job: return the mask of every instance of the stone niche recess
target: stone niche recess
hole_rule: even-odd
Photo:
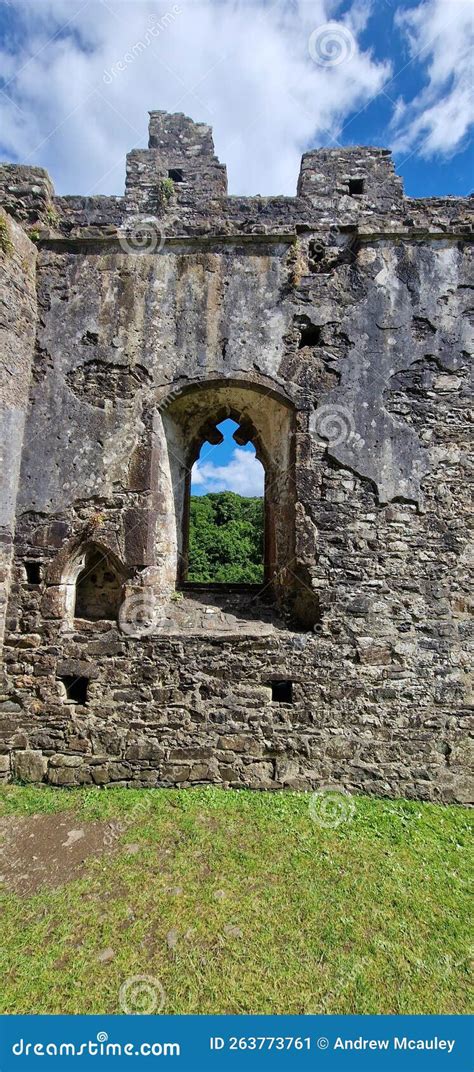
[[[185,786],[204,784],[261,789],[325,789],[453,802],[472,802],[472,688],[469,471],[472,356],[472,199],[406,197],[388,150],[366,146],[305,152],[294,197],[228,196],[225,167],[215,155],[211,128],[179,114],[151,112],[148,146],[128,154],[124,197],[56,196],[47,174],[37,167],[0,164],[0,346],[6,370],[1,382],[0,637],[4,649],[0,682],[0,778],[64,785]],[[218,443],[224,418],[236,421],[235,443],[252,443],[265,471],[265,579],[261,586],[194,586],[187,582],[190,472],[204,442]]]
[[[75,594],[74,617],[89,620],[109,620],[116,621],[121,600],[122,586],[122,580],[119,570],[115,568],[110,558],[98,547],[93,545],[82,552],[80,559],[80,569],[75,581]]]
[[[88,538],[78,547],[75,543],[71,547],[66,544],[61,553],[55,558],[46,572],[43,603],[43,610],[45,617],[62,618],[67,629],[82,622],[117,621],[120,607],[123,599],[125,579],[125,571],[117,556],[108,548]]]

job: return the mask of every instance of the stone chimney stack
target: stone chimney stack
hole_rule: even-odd
[[[161,216],[173,207],[186,214],[197,204],[212,202],[227,195],[227,178],[225,165],[220,164],[215,154],[211,128],[207,125],[199,123],[180,113],[170,114],[163,111],[151,111],[150,116],[148,150],[133,150],[127,157],[126,192],[127,212]]]
[[[340,217],[346,213],[352,218],[370,217],[375,213],[389,213],[400,208],[403,198],[403,186],[401,178],[396,174],[390,150],[376,147],[355,146],[344,148],[322,148],[306,152],[302,158],[297,193],[312,204],[315,209],[336,213]]]

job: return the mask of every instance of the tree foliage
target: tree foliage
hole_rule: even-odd
[[[191,497],[190,506],[189,554],[188,580],[194,582],[229,583],[244,582],[259,583],[263,581],[263,551],[264,507],[262,498],[243,497],[233,492],[227,491]]]

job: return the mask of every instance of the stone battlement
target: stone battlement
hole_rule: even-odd
[[[271,233],[273,229],[295,231],[302,227],[356,227],[365,231],[408,230],[418,229],[472,231],[473,217],[471,198],[412,199],[404,197],[402,180],[396,175],[390,151],[375,147],[358,146],[345,148],[311,150],[303,155],[295,197],[228,196],[226,168],[215,156],[211,127],[194,122],[185,115],[154,111],[150,113],[148,149],[133,149],[127,156],[125,195],[110,197],[55,196],[50,177],[42,168],[0,164],[0,200],[8,212],[21,223],[38,224],[47,234],[76,234],[89,227],[120,227],[132,217],[141,216],[162,220],[167,234],[240,233]]]

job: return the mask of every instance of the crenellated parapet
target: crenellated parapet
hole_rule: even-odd
[[[226,168],[216,157],[211,128],[182,114],[151,111],[148,148],[132,150],[127,156],[125,196],[56,196],[48,173],[41,168],[10,164],[0,165],[0,205],[40,241],[53,237],[110,239],[120,228],[141,219],[156,220],[167,237],[223,235],[323,232],[351,229],[361,234],[399,233],[409,235],[416,232],[468,234],[473,231],[473,198],[406,198],[389,149],[366,146],[314,149],[303,154],[295,196],[228,196]]]
[[[381,214],[399,219],[404,210],[404,197],[402,179],[396,174],[390,150],[363,146],[345,148],[312,150],[303,155],[297,189],[298,195],[310,203],[312,209],[340,222],[366,220]]]

